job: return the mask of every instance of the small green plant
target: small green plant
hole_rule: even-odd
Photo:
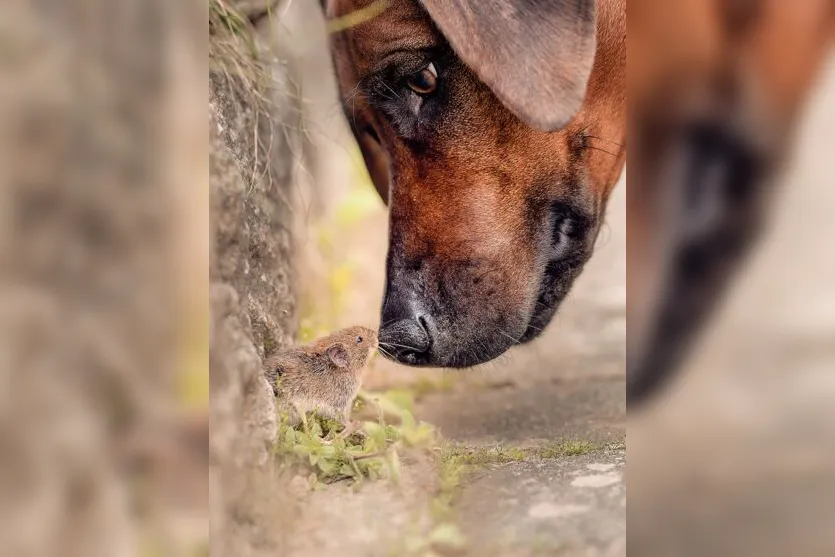
[[[343,424],[311,413],[302,416],[298,424],[292,427],[286,418],[282,416],[275,452],[281,464],[305,468],[312,488],[319,488],[323,485],[344,480],[357,482],[387,478],[395,482],[399,481],[401,452],[409,448],[429,448],[436,439],[435,429],[431,425],[416,422],[404,398],[379,394],[361,393],[359,398],[365,410],[371,409],[377,412],[376,420],[364,421],[361,431],[348,435],[343,435]]]
[[[432,501],[432,522],[428,529],[418,529],[403,538],[392,551],[399,557],[436,557],[451,550],[461,549],[467,543],[453,520],[452,501],[462,481],[465,469],[457,455],[442,449],[440,436],[432,425],[416,421],[412,413],[414,398],[410,391],[394,389],[383,393],[360,392],[354,407],[354,413],[374,418],[364,421],[360,432],[344,436],[343,424],[311,413],[305,414],[297,425],[291,427],[285,417],[281,422],[275,452],[281,466],[293,466],[306,477],[310,488],[315,490],[324,489],[333,482],[346,481],[358,484],[367,480],[387,479],[396,483],[400,478],[401,457],[409,450],[421,450],[435,455],[438,472],[437,490]]]

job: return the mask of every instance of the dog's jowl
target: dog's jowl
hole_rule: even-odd
[[[621,173],[625,150],[625,3],[621,1],[393,0],[383,3],[366,0],[333,0],[324,2],[327,19],[335,22],[352,14],[375,13],[331,34],[332,51],[344,108],[377,189],[390,206],[390,231],[385,298],[382,309],[380,339],[400,362],[413,365],[464,367],[492,360],[517,343],[533,339],[547,326],[589,257],[602,222],[609,193]]]

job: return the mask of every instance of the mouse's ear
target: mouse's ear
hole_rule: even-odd
[[[596,1],[587,0],[420,0],[427,12],[444,35],[460,59],[471,68],[509,110],[526,123],[544,131],[553,131],[568,124],[582,105],[595,54]]]
[[[328,347],[326,353],[332,363],[338,367],[345,369],[349,368],[349,356],[348,351],[344,344],[338,343]]]

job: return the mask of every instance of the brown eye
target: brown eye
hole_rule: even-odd
[[[407,78],[407,85],[416,93],[420,95],[425,95],[430,94],[436,90],[438,77],[435,65],[430,63],[427,67]]]
[[[362,343],[363,338],[361,337],[363,336],[357,336],[356,339],[356,343],[358,344]]]

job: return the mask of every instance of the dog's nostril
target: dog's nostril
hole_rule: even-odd
[[[384,327],[380,332],[380,340],[393,347],[418,353],[422,353],[429,350],[431,343],[424,321],[411,319],[405,319],[390,324]]]
[[[428,331],[429,331],[425,317],[421,315],[421,316],[418,317],[418,321],[424,332],[427,338],[431,338]]]
[[[397,361],[410,365],[422,364],[428,358],[432,343],[431,337],[428,330],[426,319],[422,317],[403,319],[391,322],[380,328],[379,344],[387,354]]]

